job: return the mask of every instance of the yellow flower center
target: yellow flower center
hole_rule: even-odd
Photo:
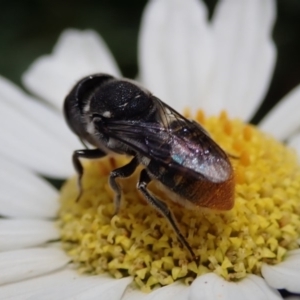
[[[149,187],[159,198],[167,201],[177,220],[180,228],[196,255],[201,258],[197,261],[193,261],[189,253],[179,242],[176,235],[167,220],[150,207],[138,192],[136,186],[140,169],[130,178],[118,180],[123,190],[122,205],[118,215],[114,217],[113,193],[108,184],[108,178],[110,171],[125,164],[130,160],[123,156],[110,156],[100,160],[86,162],[83,180],[84,194],[78,203],[75,202],[78,190],[75,177],[67,181],[61,192],[61,204],[59,224],[63,246],[82,272],[93,274],[108,272],[117,278],[130,275],[134,277],[135,282],[143,291],[148,291],[157,285],[167,285],[181,278],[188,284],[197,276],[212,271],[229,280],[235,280],[245,277],[247,273],[260,274],[261,263],[276,264],[282,261],[288,250],[299,248],[297,241],[300,235],[300,167],[294,152],[257,129],[238,120],[229,120],[224,112],[218,117],[206,118],[200,110],[194,118],[205,127],[215,141],[228,153],[236,157],[231,160],[234,167],[236,184],[234,208],[230,211],[220,212],[207,209],[187,210],[176,204],[152,182]]]

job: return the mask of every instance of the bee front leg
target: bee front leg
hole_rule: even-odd
[[[145,169],[143,169],[140,175],[140,178],[137,186],[145,198],[148,203],[152,206],[163,216],[167,219],[172,227],[181,243],[183,244],[190,253],[193,259],[197,259],[192,249],[181,232],[177,225],[176,219],[175,218],[173,214],[165,203],[157,198],[148,191],[147,186],[151,179]]]
[[[121,196],[121,189],[120,185],[116,182],[116,178],[120,177],[124,178],[128,177],[133,174],[139,163],[137,158],[135,156],[128,164],[112,171],[110,174],[109,179],[109,183],[111,187],[115,193],[114,201],[115,209],[114,215],[118,214],[120,208]]]
[[[98,149],[84,149],[82,150],[77,150],[73,152],[72,160],[73,162],[74,167],[78,175],[78,185],[79,193],[76,199],[76,202],[78,202],[82,195],[83,190],[82,189],[82,178],[84,170],[80,161],[80,158],[93,159],[95,159],[103,157],[107,154],[106,153]]]

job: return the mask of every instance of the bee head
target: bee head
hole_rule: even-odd
[[[106,74],[97,74],[88,76],[80,80],[72,89],[66,97],[64,103],[63,109],[65,118],[71,130],[79,136],[83,138],[87,135],[86,129],[87,125],[87,119],[85,116],[89,113],[91,100],[94,96],[98,89],[106,82],[115,79],[111,76]]]
[[[152,96],[149,92],[135,82],[128,80],[119,80],[108,74],[94,74],[81,79],[72,89],[65,99],[64,106],[64,113],[66,121],[73,132],[81,138],[93,144],[95,134],[104,134],[105,123],[108,119],[120,121],[134,121],[145,120],[151,117],[154,110],[154,106]],[[93,128],[95,123],[97,123],[97,129]]]

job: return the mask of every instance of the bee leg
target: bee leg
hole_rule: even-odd
[[[81,143],[85,148],[86,149],[88,149],[88,147],[82,138],[79,138],[79,139]]]
[[[193,259],[197,259],[192,249],[181,232],[177,225],[176,219],[175,218],[173,214],[165,203],[157,198],[148,191],[147,186],[151,179],[147,173],[147,172],[144,168],[141,172],[140,177],[137,188],[139,189],[144,196],[147,202],[152,206],[162,215],[167,219],[172,227],[181,243],[182,243],[190,253]]]
[[[82,150],[75,150],[73,153],[72,159],[74,167],[78,175],[78,185],[79,193],[76,199],[76,202],[78,202],[82,195],[83,190],[82,189],[82,178],[84,170],[80,161],[79,158],[94,159],[100,158],[106,155],[106,153],[98,149],[84,149]]]
[[[241,157],[228,153],[227,151],[226,153],[229,158],[235,159],[239,159]]]
[[[137,157],[135,157],[126,165],[121,167],[114,170],[110,173],[109,179],[109,183],[111,187],[115,193],[114,201],[115,209],[114,215],[118,214],[120,208],[121,198],[121,189],[120,185],[116,182],[116,178],[120,177],[124,178],[128,177],[133,174],[135,170],[139,163]]]

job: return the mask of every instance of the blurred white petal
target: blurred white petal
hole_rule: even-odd
[[[263,264],[262,269],[262,274],[268,284],[272,287],[278,289],[285,289],[291,292],[296,293],[300,293],[300,249],[296,249],[298,250],[289,251],[284,261],[278,264],[274,265]]]
[[[138,290],[134,290],[130,288],[127,289],[125,295],[122,299],[123,300],[171,300],[176,299],[185,300],[189,299],[188,296],[190,287],[180,282],[176,282],[174,283],[164,287],[159,288],[153,291],[148,294],[142,293],[142,292]]]
[[[243,1],[229,0],[218,1],[214,14],[212,24],[215,38],[217,54],[216,58],[217,62],[215,74],[211,83],[210,88],[211,94],[209,98],[208,105],[204,108],[210,113],[218,113],[220,106],[228,111],[231,117],[238,117],[244,120],[249,120],[262,101],[267,91],[273,73],[276,55],[276,51],[271,37],[275,16],[275,1],[271,0],[247,0]]]
[[[46,274],[59,269],[66,265],[71,259],[67,256],[64,251],[59,249],[41,248],[32,248],[30,249],[26,249],[3,252],[0,252],[0,268],[1,272],[0,281],[0,285],[15,282],[34,277],[40,275]]]
[[[300,110],[300,85],[298,85],[275,106],[265,117],[259,124],[260,129],[271,134],[276,138],[280,140],[284,140],[300,129],[300,118],[299,114]]]
[[[125,300],[147,300],[147,298],[146,298],[149,294],[143,292],[136,288],[134,288],[129,285],[125,291],[123,297],[120,299]]]
[[[126,288],[132,281],[132,277],[128,277],[120,279],[117,279],[104,275],[101,276],[81,276],[73,280],[68,282],[64,282],[48,289],[44,289],[40,292],[31,297],[30,300],[41,300],[39,299],[48,300],[46,299],[53,300],[51,299],[60,300],[96,300],[100,299],[107,300],[120,300]]]
[[[289,146],[292,148],[293,148],[297,151],[299,159],[300,159],[300,134],[296,134],[298,135],[295,135],[287,141]]]
[[[23,76],[23,81],[26,87],[33,93],[50,102],[60,110],[62,106],[65,96],[76,82],[83,77],[95,73],[108,73],[116,76],[120,76],[120,72],[114,59],[105,43],[100,36],[94,30],[87,30],[83,31],[72,29],[68,29],[61,34],[52,54],[38,58],[31,66]]]
[[[207,90],[207,83],[210,78],[210,72],[213,61],[213,51],[210,32],[207,19],[207,12],[203,2],[196,0],[167,0],[163,1],[153,0],[148,3],[143,16],[139,38],[139,54],[140,78],[142,82],[151,92],[176,109],[182,111],[184,107],[197,108],[203,106],[206,101],[205,97]]]
[[[229,282],[217,275],[213,273],[209,273],[199,277],[192,283],[190,291],[189,300],[214,300],[218,299],[227,300],[254,300],[282,300],[281,296],[277,291],[269,287],[264,280],[260,277],[253,275],[249,275],[245,278],[238,282]]]
[[[79,273],[73,270],[65,269],[63,270],[59,270],[55,272],[41,276],[35,278],[29,279],[15,283],[8,284],[0,287],[0,295],[4,298],[2,299],[19,300],[30,299],[31,296],[40,292],[41,291],[51,287],[54,287],[62,284],[66,284],[75,280],[79,277]]]
[[[19,163],[47,176],[59,178],[64,178],[74,173],[71,161],[72,151],[81,146],[76,137],[71,133],[61,115],[52,109],[28,96],[17,87],[4,78],[0,78],[0,99],[1,103],[0,118],[0,128],[1,135],[0,154],[1,154]]]
[[[56,215],[59,207],[58,204],[58,193],[53,186],[28,170],[18,165],[12,163],[0,156],[0,215],[10,217],[33,218],[54,218]]]
[[[38,246],[48,241],[60,238],[59,237],[59,233],[53,221],[22,219],[0,219],[0,251],[8,251],[8,250],[25,248]]]

